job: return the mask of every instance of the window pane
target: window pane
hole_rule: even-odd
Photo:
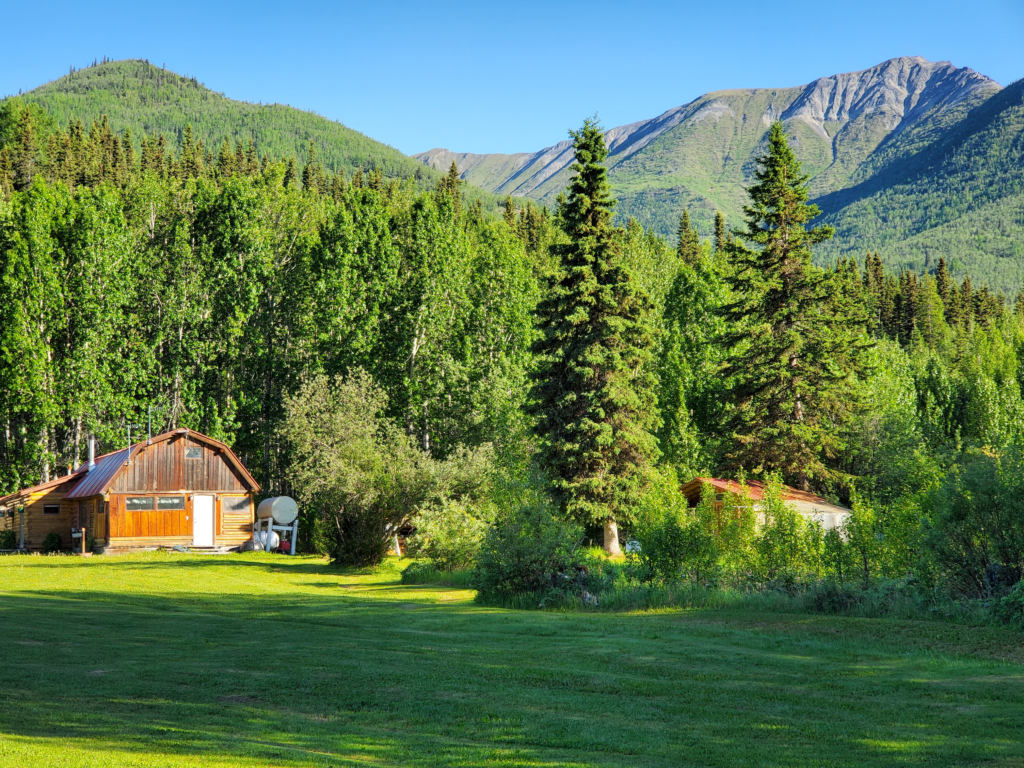
[[[43,513],[47,515],[60,515],[60,505],[44,505]]]
[[[184,457],[186,459],[202,459],[202,447],[192,446],[185,446]]]
[[[248,512],[249,508],[249,501],[248,497],[222,497],[222,510],[226,512]]]
[[[157,510],[181,510],[185,509],[185,496],[166,496],[157,498]]]
[[[125,499],[125,507],[126,511],[152,510],[154,500],[152,496],[147,497],[129,497]]]

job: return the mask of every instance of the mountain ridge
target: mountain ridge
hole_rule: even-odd
[[[830,136],[825,123],[845,124],[869,113],[882,112],[899,118],[891,128],[902,128],[955,88],[955,93],[940,106],[953,107],[981,91],[1002,88],[999,84],[974,70],[954,67],[950,62],[929,62],[921,57],[898,57],[861,71],[820,77],[806,85],[783,88],[729,89],[710,92],[654,117],[606,130],[610,170],[631,158],[659,138],[684,123],[697,124],[707,120],[737,115],[737,101],[747,102],[769,95],[770,101],[758,117],[765,130],[776,117],[786,122],[800,121],[830,145],[833,156],[839,130]],[[506,154],[459,153],[442,147],[412,155],[430,168],[445,169],[455,160],[466,180],[495,193],[536,199],[546,202],[565,186],[560,177],[572,161],[571,141],[565,140],[537,151]],[[937,76],[944,82],[930,89],[922,87]]]

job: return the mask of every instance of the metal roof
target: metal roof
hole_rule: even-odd
[[[65,498],[69,500],[89,497],[103,494],[114,478],[129,459],[129,449],[127,448],[96,459],[96,467],[84,474],[82,478]],[[132,455],[136,455],[143,444],[139,443],[131,446]]]
[[[743,495],[748,495],[754,501],[762,500],[765,490],[765,483],[755,480],[748,480],[742,485],[736,481],[724,479],[704,477],[697,477],[682,486],[680,491],[692,502],[699,501],[704,484],[710,484],[717,492],[732,493]],[[791,502],[798,508],[808,509],[812,508],[840,512],[850,512],[847,508],[834,504],[823,498],[811,493],[783,485],[782,490],[784,500]]]

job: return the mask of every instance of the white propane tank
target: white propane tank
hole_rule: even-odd
[[[260,503],[257,510],[257,518],[264,520],[272,517],[275,525],[291,525],[296,519],[298,512],[297,504],[292,498],[284,496],[267,498]]]

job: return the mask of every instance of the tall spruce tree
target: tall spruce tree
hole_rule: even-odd
[[[611,223],[613,205],[604,164],[607,152],[601,128],[589,118],[578,131],[570,131],[575,151],[574,176],[560,216],[568,241],[551,249],[560,262],[557,274],[550,279],[548,293],[537,309],[540,335],[533,348],[538,360],[533,376],[530,411],[536,420],[534,429],[540,440],[540,462],[551,480],[553,493],[567,516],[604,527],[604,549],[611,554],[620,553],[616,523],[630,519],[642,488],[645,467],[657,457],[658,450],[652,433],[657,426],[653,347],[649,298],[637,287],[623,261],[619,231]]]
[[[752,202],[745,209],[746,228],[735,232],[739,239],[726,246],[731,261],[728,278],[734,298],[723,310],[733,329],[726,336],[728,359],[724,373],[733,380],[732,391],[733,408],[728,423],[735,444],[726,452],[726,464],[757,473],[779,471],[790,481],[808,488],[812,479],[822,479],[831,474],[826,463],[841,450],[841,426],[855,405],[854,378],[862,368],[859,338],[863,331],[861,313],[846,317],[835,314],[833,277],[811,265],[811,246],[832,237],[832,228],[823,226],[808,229],[805,225],[821,212],[808,202],[807,176],[803,174],[780,122],[769,128],[767,153],[757,159],[756,182],[748,191]]]
[[[678,247],[678,253],[681,261],[691,265],[695,264],[700,259],[700,240],[696,229],[692,226],[689,215],[688,210],[684,209],[681,215],[677,233],[679,242]]]
[[[726,225],[724,215],[718,210],[715,215],[714,226],[714,247],[716,252],[720,253],[724,252],[727,241]]]

